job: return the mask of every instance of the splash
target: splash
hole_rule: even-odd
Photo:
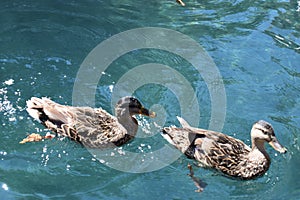
[[[9,85],[10,85],[14,84],[14,80],[12,79],[8,79],[10,80],[4,81],[4,84]]]
[[[15,116],[16,110],[13,106],[12,104],[8,99],[7,92],[8,94],[7,87],[3,87],[5,88],[0,88],[0,112],[4,112],[3,113],[4,116],[8,116],[8,120],[11,121],[9,122],[16,121],[16,117]],[[10,79],[6,81],[5,80],[3,84],[6,85],[12,85],[14,81],[13,79]],[[3,125],[5,125],[4,123]]]
[[[24,117],[20,115],[21,116],[17,116],[17,111],[22,111],[24,108],[18,105],[19,101],[21,101],[21,93],[20,89],[14,89],[12,88],[15,82],[15,80],[13,79],[9,79],[3,82],[2,83],[3,87],[1,88],[0,89],[0,113],[3,113],[3,115],[8,121],[9,122],[15,122],[18,120],[16,119],[22,120]],[[11,101],[11,97],[14,98],[16,98],[16,100]],[[6,124],[7,123],[2,123],[2,126],[5,126]]]
[[[8,191],[9,188],[8,188],[7,184],[3,183],[2,185],[2,189],[6,191]]]

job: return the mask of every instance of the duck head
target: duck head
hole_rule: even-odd
[[[264,148],[263,146],[265,142],[269,143],[275,150],[281,153],[286,153],[287,149],[280,144],[277,139],[275,135],[274,130],[271,124],[263,120],[259,120],[258,122],[254,123],[254,124],[251,131],[252,145],[254,145],[258,147],[259,148]]]
[[[138,99],[135,98],[130,96],[128,96],[121,98],[117,103],[115,109],[116,113],[120,115],[128,115],[130,116],[138,114],[144,115],[152,118],[156,116],[156,113],[148,110],[149,109],[144,108]]]

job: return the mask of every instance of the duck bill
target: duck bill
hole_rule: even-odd
[[[149,109],[147,109],[143,107],[139,110],[139,114],[141,114],[152,118],[156,117],[156,113],[148,110]]]
[[[276,138],[273,138],[272,141],[269,142],[270,145],[277,151],[281,153],[286,153],[287,149],[280,144]]]

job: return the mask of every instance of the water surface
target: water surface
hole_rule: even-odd
[[[300,93],[300,44],[299,3],[292,1],[186,1],[186,7],[181,7],[174,1],[53,1],[1,1],[0,6],[0,122],[1,126],[0,155],[0,196],[5,199],[176,199],[300,199],[299,167]],[[188,176],[187,164],[193,162],[182,156],[171,164],[159,170],[147,173],[129,173],[116,170],[102,164],[84,148],[68,140],[56,140],[20,145],[19,141],[31,132],[48,133],[42,126],[32,120],[25,111],[26,100],[33,96],[47,96],[60,103],[72,104],[72,93],[77,71],[87,54],[101,42],[114,35],[130,29],[152,26],[171,29],[187,35],[199,43],[213,59],[220,72],[225,85],[227,101],[225,123],[222,131],[238,138],[249,144],[249,133],[252,123],[259,119],[264,119],[273,124],[278,138],[288,150],[288,154],[280,155],[268,146],[272,162],[270,169],[263,177],[249,181],[232,180],[211,171],[195,167],[195,173],[208,184],[203,193],[195,193],[195,186]],[[165,52],[145,49],[125,55],[115,61],[103,76],[97,87],[96,104],[112,112],[110,101],[113,86],[124,73],[138,65],[150,62],[163,63],[181,72],[190,82],[194,89],[200,106],[201,120],[198,126],[205,128],[209,126],[211,111],[210,96],[206,85],[201,76],[197,74],[190,64],[179,57]],[[134,93],[146,106],[158,104],[163,106],[166,114],[166,125],[179,125],[174,116],[181,114],[175,93],[162,86],[145,85]],[[142,117],[142,133],[152,137],[142,137],[125,146],[129,150],[142,155],[160,148],[167,143],[161,138],[157,126],[154,133],[150,131],[153,121]]]

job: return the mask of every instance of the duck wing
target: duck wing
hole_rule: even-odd
[[[248,152],[252,149],[240,140],[222,133],[198,128],[191,127],[183,118],[177,116],[177,117],[183,128],[188,133],[190,142],[197,146],[198,150],[200,148],[208,154],[208,153],[221,154],[221,152],[216,152],[224,150],[223,154],[231,154],[231,153],[240,155],[241,154],[250,153]]]
[[[70,138],[81,143],[86,146],[92,148],[99,148],[117,145],[120,143],[120,140],[130,140],[132,136],[128,136],[125,128],[120,124],[116,118],[101,108],[95,109],[88,107],[76,107],[63,105],[56,103],[45,97],[41,98],[32,97],[31,99],[27,101],[27,112],[35,119],[41,122],[46,127],[52,131],[59,134]]]
[[[194,155],[196,160],[200,161],[204,166],[211,167],[219,169],[223,171],[223,167],[228,168],[233,167],[239,165],[241,160],[244,160],[245,156],[247,156],[251,149],[251,148],[242,142],[242,141],[222,133],[201,129],[197,129],[199,130],[192,132],[195,134],[195,138],[193,144],[195,151]]]
[[[234,172],[237,168],[243,164],[242,160],[243,162],[251,150],[251,148],[242,142],[242,141],[222,133],[198,128],[191,127],[183,118],[177,117],[183,128],[171,127],[167,127],[163,128],[163,137],[180,150],[188,157],[199,161],[200,166],[218,169],[228,175],[235,176]]]

